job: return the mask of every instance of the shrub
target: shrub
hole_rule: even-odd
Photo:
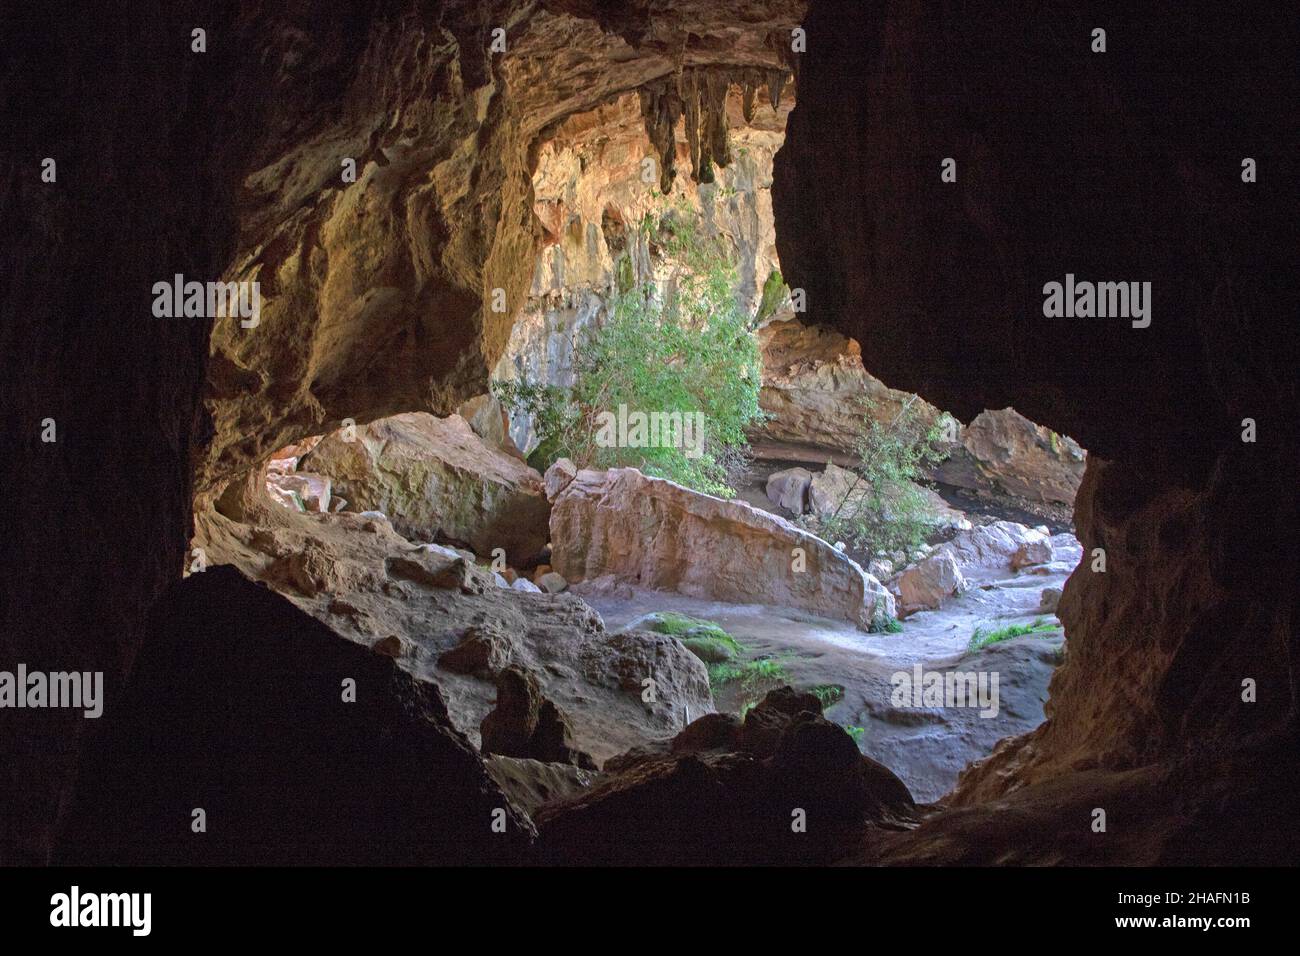
[[[916,482],[926,468],[942,459],[941,438],[950,428],[946,413],[929,422],[916,404],[917,396],[911,396],[888,425],[872,415],[874,404],[864,398],[863,410],[869,421],[857,443],[855,477],[832,513],[820,520],[821,537],[832,541],[839,540],[877,556],[898,550],[910,551],[919,545],[935,525],[937,516],[926,494]]]
[[[730,473],[743,462],[746,428],[763,416],[757,403],[761,381],[760,353],[747,315],[736,296],[736,269],[723,241],[702,236],[692,215],[680,208],[643,227],[653,231],[676,270],[663,292],[650,282],[614,294],[603,323],[574,342],[573,386],[567,389],[519,380],[495,382],[492,391],[509,410],[532,414],[540,442],[529,461],[542,470],[559,457],[571,458],[579,468],[637,467],[648,474],[668,478],[699,491],[731,498]],[[699,456],[688,454],[680,435],[651,447],[614,447],[602,438],[602,423],[622,405],[630,412],[688,417],[701,414],[705,430]]]

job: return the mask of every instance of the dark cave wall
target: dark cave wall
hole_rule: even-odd
[[[108,671],[110,691],[139,649],[150,607],[180,573],[190,530],[191,475],[214,487],[284,441],[338,422],[449,403],[480,386],[510,316],[487,321],[481,303],[490,286],[525,287],[535,238],[525,207],[528,144],[558,119],[672,71],[689,35],[688,64],[781,65],[768,39],[787,30],[798,4],[683,1],[666,14],[651,3],[513,2],[55,3],[8,14],[3,39],[0,288],[7,572],[0,625],[0,666]],[[1295,316],[1294,159],[1278,146],[1295,142],[1293,18],[1261,11],[1244,45],[1236,11],[1197,24],[1175,3],[1107,15],[1110,53],[1087,53],[1088,22],[1064,2],[977,12],[954,3],[818,4],[804,21],[810,39],[775,187],[780,250],[790,283],[808,290],[811,316],[861,340],[870,370],[964,416],[1008,404],[1079,440],[1111,465],[1091,465],[1079,532],[1116,553],[1104,580],[1072,579],[1065,603],[1072,654],[1054,689],[1053,718],[1040,737],[973,772],[968,792],[994,794],[1008,769],[1029,780],[1084,762],[1132,763],[1170,752],[1194,734],[1210,742],[1289,726],[1295,711]],[[364,272],[343,271],[340,300],[389,284],[403,293],[378,346],[330,306],[324,229],[339,149],[373,154],[402,140],[425,152],[400,173],[375,234],[389,255]],[[0,719],[2,862],[46,860],[86,723],[57,711],[6,711]],[[280,329],[269,314],[249,348],[199,319],[153,319],[151,285],[178,272],[205,280],[258,257],[289,286]],[[1070,271],[1083,278],[1153,281],[1154,324],[1141,331],[1110,319],[1070,324],[1041,318],[1041,285]],[[1240,673],[1258,672],[1261,704],[1246,716],[1222,696]],[[517,55],[493,68],[480,51],[493,23],[507,23]],[[1156,661],[1137,693],[1110,660]],[[1259,443],[1241,446],[1238,421],[1247,414],[1260,422]],[[941,157],[958,158],[958,184],[938,183]],[[208,53],[189,52],[192,26],[208,26]],[[1241,156],[1258,159],[1260,182],[1240,183]],[[58,183],[40,182],[42,157],[58,159]],[[40,443],[41,419],[57,419],[58,443]],[[372,117],[402,116],[373,136]]]
[[[517,310],[531,277],[538,231],[531,213],[530,145],[564,118],[684,65],[780,65],[767,39],[797,21],[801,2],[757,0],[737,11],[709,0],[687,0],[665,13],[649,0],[608,7],[590,2],[501,0],[299,0],[216,3],[110,2],[88,5],[57,1],[6,13],[0,116],[7,136],[0,146],[0,218],[7,232],[0,256],[5,453],[0,462],[9,494],[0,668],[105,670],[109,709],[142,639],[148,609],[182,571],[195,496],[210,497],[277,446],[352,417],[361,422],[404,410],[444,411],[485,388],[487,369],[504,348],[512,314],[488,314],[482,304],[501,285]],[[0,715],[2,862],[46,860],[60,807],[67,802],[84,720],[59,711],[7,711]],[[263,323],[248,336],[227,320],[154,319],[152,285],[179,272],[189,279],[261,279]],[[374,163],[372,187],[339,188],[340,156]],[[510,54],[494,61],[485,49],[495,25],[508,29]],[[40,182],[40,161],[57,159],[57,183]],[[39,441],[44,418],[57,420],[58,443]],[[190,51],[193,27],[207,29],[207,52]]]
[[[189,524],[189,457],[196,432],[209,329],[205,319],[153,319],[151,285],[177,271],[202,277],[219,271],[233,239],[226,144],[215,118],[222,115],[224,92],[213,78],[228,58],[215,44],[206,62],[188,55],[189,5],[151,2],[88,5],[56,2],[6,12],[0,104],[6,140],[0,150],[0,218],[7,234],[0,253],[0,354],[6,452],[0,459],[9,498],[4,524],[6,561],[0,668],[104,670],[110,683],[121,674],[139,640],[145,611],[165,582],[179,577]],[[5,710],[0,717],[0,764],[7,773],[0,791],[0,862],[43,860],[85,719],[61,710]],[[42,183],[40,162],[46,156],[57,160],[57,182]],[[40,441],[44,418],[56,419],[57,443]]]
[[[817,3],[805,19],[809,45],[773,188],[779,251],[789,284],[807,289],[810,316],[860,340],[868,370],[964,417],[1007,404],[1084,444],[1091,454],[1075,517],[1084,547],[1108,550],[1107,573],[1075,572],[1062,605],[1070,653],[1053,684],[1048,724],[968,774],[963,792],[981,798],[1081,766],[1132,766],[1200,745],[1225,747],[1255,732],[1296,731],[1296,350],[1295,195],[1295,23],[1283,6],[1192,15],[1182,4],[1158,3],[1084,13],[1071,3],[1013,4],[974,11],[964,4],[894,2],[875,5]],[[1140,330],[1123,318],[1045,319],[1042,286],[1069,273],[1083,280],[1152,282],[1152,324]],[[1258,704],[1241,704],[1240,681],[1258,680]],[[1089,52],[1094,26],[1107,29],[1108,53]],[[1259,182],[1241,182],[1241,159],[1258,161]],[[1258,442],[1241,442],[1241,419],[1258,421]],[[957,159],[957,182],[940,182],[944,157]]]

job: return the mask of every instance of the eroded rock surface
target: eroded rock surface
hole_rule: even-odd
[[[1085,453],[1075,440],[1034,423],[1010,408],[981,412],[971,423],[960,430],[960,447],[953,448],[946,459],[935,468],[934,478],[947,484],[989,494],[1000,494],[1034,502],[1073,505],[1084,470]]]
[[[728,501],[695,492],[669,481],[644,475],[633,468],[581,471],[554,500],[551,517],[552,561],[567,579],[575,582],[610,577],[632,584],[739,603],[758,602],[785,605],[852,622],[865,629],[895,612],[893,596],[874,578],[827,543],[780,518],[739,501]]]
[[[264,504],[247,525],[212,511],[200,515],[198,539],[213,564],[234,563],[246,576],[267,584],[342,637],[392,656],[416,678],[439,686],[454,725],[477,746],[481,723],[497,702],[497,681],[504,670],[516,666],[538,681],[539,693],[557,706],[572,725],[574,746],[600,761],[637,743],[671,736],[695,718],[714,709],[705,666],[676,639],[646,631],[608,634],[599,615],[575,595],[528,592],[505,584],[503,578],[455,550],[435,545],[417,545],[398,535],[385,517],[350,513],[313,515]],[[643,700],[647,679],[655,683],[654,701]]]
[[[357,428],[349,441],[347,430],[328,435],[307,457],[302,465],[331,479],[334,493],[346,499],[352,512],[379,511],[388,516],[399,534],[416,541],[448,540],[469,546],[476,553],[487,556],[500,547],[511,564],[524,563],[535,557],[546,544],[549,513],[539,473],[515,457],[485,443],[458,414],[441,419],[419,412],[388,417]]]
[[[688,727],[671,743],[630,753],[610,763],[615,768],[583,793],[547,805],[537,813],[540,857],[550,862],[608,865],[684,865],[826,862],[842,851],[842,839],[858,839],[865,826],[902,827],[913,818],[914,804],[908,789],[885,767],[863,756],[845,730],[823,719],[817,697],[786,688],[774,691],[750,711],[738,733],[732,720],[709,716]]]

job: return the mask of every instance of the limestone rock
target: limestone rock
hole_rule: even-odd
[[[1040,532],[1019,523],[1003,520],[980,526],[957,536],[935,550],[951,552],[963,574],[969,579],[987,580],[1013,568],[1017,554],[1023,553],[1026,557],[1045,553],[1049,560],[1052,552],[1050,539]]]
[[[570,459],[562,457],[553,463],[547,470],[544,476],[544,490],[548,501],[553,502],[556,498],[573,479],[578,471],[575,465]]]
[[[921,608],[936,609],[948,598],[960,593],[966,589],[967,582],[954,555],[947,550],[941,550],[908,568],[897,580],[896,584],[902,606],[906,609]]]
[[[561,593],[568,588],[568,583],[564,576],[552,570],[544,573],[540,575],[536,583],[540,590],[550,594],[556,594]]]
[[[763,364],[760,404],[769,417],[757,432],[761,437],[781,442],[814,446],[831,451],[854,454],[869,416],[885,424],[893,420],[909,400],[915,400],[925,419],[938,417],[938,410],[908,394],[889,388],[866,371],[858,342],[828,328],[806,325],[793,318],[770,322],[758,331]]]
[[[524,457],[509,435],[509,416],[495,396],[486,394],[477,396],[464,403],[456,409],[456,414],[464,420],[473,432],[477,435],[489,446],[522,461]]]
[[[551,520],[552,562],[568,581],[577,582],[609,575],[641,587],[670,589],[692,596],[741,603],[774,603],[851,622],[865,629],[881,617],[895,614],[893,598],[876,579],[827,543],[779,518],[738,501],[728,501],[694,492],[672,482],[643,475],[635,469],[623,468],[603,472],[582,470],[553,503]],[[793,569],[799,548],[807,569]]]
[[[407,413],[376,421],[358,429],[354,441],[345,441],[342,431],[327,436],[306,459],[314,470],[330,477],[336,489],[358,510],[378,510],[388,515],[398,533],[419,540],[445,539],[466,544],[479,554],[489,555],[494,548],[504,548],[509,562],[518,563],[533,557],[545,545],[548,507],[542,492],[541,475],[519,460],[485,444],[458,415],[440,419],[424,413]]]
[[[537,760],[492,754],[482,761],[488,774],[517,807],[532,815],[542,806],[553,801],[578,794],[590,787],[597,776],[594,772],[566,763],[545,763]]]
[[[797,515],[805,513],[808,509],[808,493],[813,474],[800,466],[775,472],[768,477],[766,484],[766,494],[773,503]]]
[[[329,512],[331,502],[331,480],[327,477],[315,474],[300,472],[285,473],[268,470],[267,477],[267,489],[281,503],[295,508],[294,498],[303,505],[303,510],[318,512]]]
[[[894,572],[894,566],[892,561],[884,558],[877,558],[870,561],[867,568],[868,572],[878,579],[884,581],[892,577]]]
[[[936,470],[936,478],[944,483],[979,491],[996,491],[1031,501],[1073,505],[1084,470],[1085,452],[1074,440],[1033,422],[1010,407],[980,413],[960,434],[960,446]]]
[[[507,663],[525,667],[537,680],[543,694],[563,710],[572,727],[577,746],[599,762],[646,741],[669,738],[692,720],[715,709],[705,666],[675,639],[652,633],[609,634],[598,613],[574,595],[533,593],[522,576],[509,588],[500,588],[493,572],[453,549],[435,545],[414,546],[389,526],[355,514],[319,515],[266,506],[262,515],[271,527],[248,526],[211,511],[198,518],[200,539],[213,564],[233,563],[248,576],[265,583],[339,634],[368,648],[395,634],[403,643],[399,663],[420,680],[437,682],[454,725],[476,744],[483,717],[494,708],[494,678]],[[656,700],[650,704],[642,699],[647,678],[656,681]]]
[[[441,667],[457,673],[468,674],[495,681],[497,674],[510,664],[514,656],[512,642],[499,629],[487,626],[469,628],[459,644],[439,655],[438,662]]]
[[[1042,565],[1053,561],[1054,555],[1052,543],[1050,536],[1036,529],[1032,529],[1026,540],[1020,545],[1012,556],[1010,566],[1013,570],[1017,570],[1034,565]]]
[[[1040,530],[1009,521],[997,521],[959,534],[904,571],[894,583],[903,604],[909,611],[938,608],[945,599],[973,584],[990,582],[1001,577],[1008,571],[1016,571],[1029,566],[1041,565],[1053,571],[1069,571],[1074,564],[1057,566],[1054,562],[1054,539]],[[1065,543],[1073,536],[1062,535],[1063,554],[1076,555],[1081,552]]]

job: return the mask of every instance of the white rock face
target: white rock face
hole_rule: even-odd
[[[813,477],[811,472],[801,467],[796,467],[775,472],[768,477],[766,484],[766,494],[773,503],[797,515],[807,512],[808,490]]]
[[[870,628],[873,621],[897,613],[893,598],[877,579],[825,542],[778,517],[744,504],[698,493],[666,480],[649,477],[630,467],[606,471],[581,470],[554,501],[551,516],[552,565],[571,583],[608,576],[644,588],[657,588],[720,601],[783,605]]]
[[[936,609],[948,598],[972,585],[1001,578],[1007,572],[1038,565],[1052,565],[1055,553],[1054,539],[1040,530],[1009,521],[999,521],[963,532],[902,573],[895,583],[905,613],[921,609]],[[1073,541],[1072,535],[1059,536],[1065,551],[1066,539]]]

